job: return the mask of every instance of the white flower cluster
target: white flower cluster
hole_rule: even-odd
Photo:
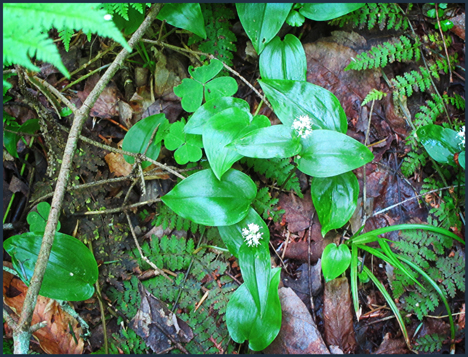
[[[459,145],[461,149],[465,149],[465,126],[462,126],[460,131],[457,135],[460,140]]]
[[[302,115],[298,117],[300,118],[295,119],[292,125],[292,127],[300,137],[305,138],[309,136],[312,132],[313,131],[312,126],[312,119],[306,115]]]
[[[263,233],[259,232],[260,227],[256,224],[252,223],[248,224],[248,228],[243,228],[242,231],[242,235],[246,242],[249,247],[255,246],[255,247],[259,245],[262,238]]]

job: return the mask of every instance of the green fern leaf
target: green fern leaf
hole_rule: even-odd
[[[75,32],[73,30],[69,29],[66,29],[59,31],[59,36],[63,43],[66,51],[68,52],[71,39]]]

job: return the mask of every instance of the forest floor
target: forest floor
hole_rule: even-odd
[[[140,65],[148,61],[136,52],[107,86],[92,109],[81,134],[90,140],[79,142],[60,219],[62,232],[77,237],[91,247],[99,266],[100,296],[71,304],[89,326],[88,337],[84,326],[47,300],[40,300],[34,314],[53,323],[37,332],[30,346],[38,353],[102,353],[105,339],[111,353],[248,353],[248,348],[231,340],[223,317],[230,295],[243,281],[236,258],[216,247],[225,247],[216,228],[197,226],[179,218],[157,200],[177,184],[177,177],[153,165],[145,170],[146,193],[132,183],[137,176],[121,154],[106,150],[101,144],[119,148],[128,129],[140,119],[163,112],[171,123],[187,117],[173,89],[179,79],[188,77],[187,66],[199,64],[195,54],[187,55],[145,44],[152,63],[151,71]],[[395,62],[385,67],[358,71],[344,69],[357,54],[400,37],[405,31],[344,27],[306,20],[301,27],[283,26],[279,36],[292,33],[300,37],[307,59],[307,81],[329,90],[339,99],[348,120],[348,135],[362,143],[367,142],[374,155],[372,162],[354,171],[360,186],[358,207],[345,229],[333,230],[322,238],[320,223],[311,199],[309,177],[297,170],[293,175],[303,196],[284,190],[266,175],[242,160],[234,166],[249,174],[269,198],[261,213],[269,225],[271,263],[282,268],[280,286],[283,320],[280,334],[264,353],[340,353],[410,353],[399,325],[385,299],[372,282],[361,282],[359,286],[360,320],[354,314],[347,277],[324,283],[321,272],[320,258],[326,245],[347,239],[357,231],[366,216],[364,232],[391,225],[450,221],[449,228],[460,237],[464,238],[464,201],[456,208],[443,206],[449,194],[460,194],[453,186],[452,173],[447,172],[448,188],[442,183],[427,189],[427,180],[442,181],[430,161],[406,176],[401,171],[402,162],[411,150],[406,141],[412,132],[408,119],[396,103],[388,79],[417,68],[416,61]],[[4,110],[21,124],[39,115],[29,101],[47,111],[53,119],[47,123],[48,129],[18,142],[16,160],[4,151],[3,182],[4,240],[27,231],[26,216],[39,202],[51,200],[73,115],[59,119],[48,99],[33,86],[26,87],[32,96],[26,100],[17,78],[12,77],[11,101],[4,105]],[[118,53],[110,40],[93,36],[90,43],[83,33],[74,38],[68,52],[58,43],[63,62],[70,72],[101,56],[68,80],[53,66],[38,61],[41,71],[37,75],[60,91],[74,81],[63,93],[78,109]],[[393,299],[404,314],[407,330],[413,345],[427,344],[428,350],[446,353],[450,347],[450,328],[445,306],[439,300],[432,309],[421,312],[415,307],[430,302],[433,297],[420,295],[412,306],[403,295]],[[458,63],[451,76],[442,72],[435,84],[440,94],[465,96],[464,6],[455,10],[464,20],[443,35],[452,39],[447,51],[458,56]],[[232,68],[259,90],[259,62],[237,17],[230,20],[237,39]],[[464,354],[465,292],[454,286],[448,300],[456,327],[456,353]],[[3,271],[4,303],[14,311],[20,310],[27,289],[23,282]],[[391,266],[378,258],[367,255],[363,262],[389,291],[394,291],[396,278]],[[402,106],[413,119],[431,97],[429,92],[416,91]],[[249,102],[253,114],[262,102],[239,77],[234,76],[240,88],[235,96]],[[445,259],[453,258],[453,265],[465,267],[464,246],[456,242],[441,255]],[[171,151],[163,148],[157,160],[184,174],[198,165],[177,165]],[[168,322],[163,311],[174,311],[183,334],[154,327]],[[436,33],[432,24],[420,16],[411,19],[416,34]],[[142,301],[162,312],[157,321],[144,326],[145,314]],[[145,255],[168,275],[155,277],[155,270],[140,257],[133,235],[137,238]],[[187,34],[174,31],[164,41],[180,48],[187,42]],[[360,106],[366,95],[375,88],[388,94],[383,99]],[[453,121],[464,121],[464,110],[447,104],[448,117]],[[445,57],[445,49],[429,40],[424,54],[430,59],[429,48]],[[274,125],[280,121],[267,106],[262,106],[258,113],[267,116]],[[4,344],[13,335],[10,327],[4,322]],[[397,231],[385,236],[396,243],[403,238]],[[449,123],[445,113],[436,119],[437,124]],[[11,259],[4,250],[4,265],[11,267]],[[421,241],[411,254],[417,255],[424,245]],[[407,284],[405,294],[416,291],[414,285]],[[95,69],[102,69],[87,78],[78,80]],[[424,337],[436,334],[435,341]],[[131,230],[125,212],[131,217]],[[366,202],[362,202],[364,187]],[[104,332],[102,314],[106,320]]]

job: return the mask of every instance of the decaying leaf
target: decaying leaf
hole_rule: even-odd
[[[323,313],[324,317],[325,339],[328,345],[337,345],[345,353],[353,352],[357,345],[353,325],[352,306],[348,281],[346,277],[341,278],[337,278],[325,284]]]
[[[285,211],[283,218],[288,224],[288,230],[291,232],[299,232],[304,230],[309,227],[311,217],[314,210],[310,193],[310,190],[304,194],[304,198],[302,199],[293,194],[282,194],[279,200],[279,204]]]
[[[132,165],[126,162],[122,154],[118,153],[114,153],[112,152],[108,154],[104,157],[104,158],[109,167],[110,172],[115,174],[116,177],[126,176],[130,174],[132,170]]]
[[[130,322],[130,326],[138,335],[142,337],[147,345],[152,349],[154,353],[159,353],[167,350],[173,345],[173,341],[180,343],[188,343],[193,337],[193,333],[191,329],[185,322],[180,319],[167,308],[166,304],[161,301],[148,292],[140,282],[139,285],[139,290],[141,297],[141,302],[140,307],[135,316]]]
[[[119,92],[117,87],[115,83],[111,81],[106,87],[101,94],[94,105],[90,112],[90,115],[95,117],[102,118],[110,118],[118,116],[118,98],[123,96]],[[76,92],[78,96],[83,103],[85,100],[96,85],[100,78],[99,74],[95,74],[86,80],[85,86],[83,91]]]
[[[33,335],[38,342],[45,353],[50,354],[82,354],[84,345],[84,342],[81,336],[82,330],[78,324],[77,320],[62,310],[57,301],[42,296],[38,296],[37,303],[34,312],[32,320],[33,325],[43,321],[47,321],[47,326],[36,331]],[[4,303],[10,307],[16,314],[19,318],[27,291],[27,287],[20,279],[3,270],[3,291]]]
[[[280,332],[276,338],[263,352],[270,354],[328,354],[330,353],[324,342],[318,329],[305,305],[292,289],[283,287],[278,289],[283,317]]]

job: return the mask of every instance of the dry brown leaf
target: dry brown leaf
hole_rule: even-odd
[[[126,176],[130,174],[132,170],[132,165],[126,162],[122,154],[118,153],[116,153],[110,152],[112,153],[107,154],[104,158],[109,167],[110,172],[115,174],[116,177]]]
[[[110,118],[115,117],[119,115],[118,110],[118,100],[121,96],[115,83],[111,81],[102,92],[97,100],[94,105],[90,112],[91,116],[102,118]],[[101,77],[97,73],[90,77],[86,81],[85,86],[83,91],[78,91],[77,95],[83,103],[96,85],[100,78]]]
[[[68,313],[64,312],[56,301],[39,295],[37,301],[32,320],[32,325],[36,324],[43,321],[47,321],[47,326],[36,331],[33,335],[40,345],[44,352],[48,354],[82,354],[84,345],[83,339],[81,338],[82,330],[75,318],[71,317]],[[18,278],[3,270],[3,291],[4,303],[10,307],[19,317],[21,313],[27,289],[26,285]],[[69,329],[71,328],[77,340],[76,342]]]
[[[293,233],[303,231],[308,229],[314,208],[313,209],[310,191],[309,191],[304,194],[304,198],[301,199],[292,193],[288,194],[282,194],[279,199],[279,204],[285,211],[283,218],[288,224],[288,230]]]

